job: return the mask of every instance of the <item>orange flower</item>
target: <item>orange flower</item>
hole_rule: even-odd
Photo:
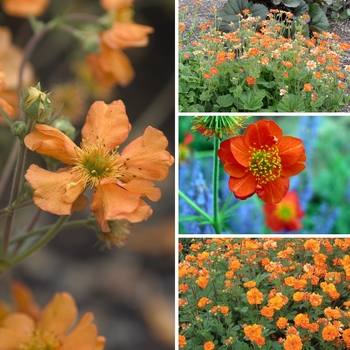
[[[221,143],[218,155],[221,161],[224,165],[224,170],[230,175],[229,184],[230,189],[234,194],[236,198],[245,199],[256,193],[261,199],[267,203],[278,203],[283,199],[287,192],[289,187],[289,177],[300,173],[305,167],[304,163],[306,159],[304,147],[300,139],[289,136],[282,136],[282,130],[274,121],[262,120],[248,126],[243,136],[238,136],[228,139]]]
[[[274,309],[272,307],[264,306],[261,310],[261,315],[266,317],[270,319],[272,319],[272,318],[274,314]]]
[[[313,86],[311,84],[307,83],[308,84],[304,84],[304,91],[312,91],[313,90]]]
[[[103,350],[105,342],[104,337],[98,336],[96,326],[92,323],[93,319],[93,314],[89,312],[85,313],[74,329],[67,333],[71,328],[77,317],[77,307],[71,295],[67,293],[57,293],[44,309],[38,322],[26,314],[20,313],[13,313],[6,317],[2,322],[0,329],[0,341],[2,349],[44,349],[67,350],[80,349]]]
[[[207,73],[204,73],[203,76],[205,79],[210,79],[211,78],[211,74]]]
[[[11,16],[23,17],[34,16],[39,16],[44,13],[50,1],[48,0],[29,0],[31,1],[25,0],[3,0],[2,5],[3,11],[7,14]]]
[[[301,338],[297,335],[290,335],[289,337],[288,335],[283,345],[285,350],[302,350],[303,345],[302,344]]]
[[[107,11],[117,11],[130,8],[133,4],[134,0],[100,0],[100,5]]]
[[[283,329],[286,328],[286,327],[288,323],[288,319],[283,317],[279,317],[276,323],[276,324],[279,329]]]
[[[187,344],[186,339],[184,335],[179,334],[178,337],[179,343],[179,347],[182,348]]]
[[[249,85],[253,85],[255,82],[255,78],[253,77],[248,76],[246,79],[246,80],[248,84]]]
[[[263,299],[263,294],[255,287],[254,287],[246,293],[247,298],[249,303],[252,305],[257,304],[261,304]]]
[[[197,281],[197,285],[202,288],[204,289],[204,287],[205,289],[209,281],[206,277],[201,276],[199,277],[198,277]]]
[[[201,308],[205,306],[209,303],[210,303],[210,300],[208,298],[204,297],[203,297],[198,301],[197,305],[200,309]]]
[[[210,67],[210,71],[212,74],[216,74],[215,75],[219,73],[219,70],[217,68],[213,67],[211,69]]]
[[[215,348],[215,344],[213,342],[209,341],[207,342],[203,345],[204,349],[205,350],[214,350]]]
[[[47,171],[35,165],[30,166],[25,176],[34,190],[34,203],[43,210],[58,215],[69,215],[74,211],[82,210],[86,205],[88,201],[86,197],[82,195],[86,188],[94,188],[90,209],[94,214],[103,232],[110,232],[108,221],[124,219],[134,223],[146,220],[152,213],[152,209],[140,198],[146,196],[153,201],[159,200],[161,193],[159,189],[154,187],[153,180],[161,181],[167,177],[168,169],[173,163],[174,159],[165,149],[168,143],[162,132],[149,126],[142,136],[133,141],[119,153],[117,149],[121,143],[125,141],[131,128],[123,102],[119,100],[108,105],[101,101],[95,102],[90,108],[85,124],[82,129],[82,137],[81,148],[77,147],[64,133],[50,126],[42,124],[36,124],[34,130],[26,136],[24,142],[28,148],[38,153],[53,157],[69,165],[54,172]]]
[[[129,59],[121,50],[115,50],[108,47],[107,45],[101,44],[100,47],[100,54],[90,54],[86,56],[86,61],[91,70],[94,77],[97,82],[102,86],[108,89],[112,88],[114,85],[118,84],[124,87],[130,84],[133,79],[135,74],[133,68]]]
[[[265,203],[263,209],[266,216],[266,225],[272,230],[276,232],[283,231],[292,231],[299,230],[302,226],[300,219],[306,215],[302,210],[299,200],[298,195],[295,191],[289,191],[283,199],[277,204],[271,204]]]
[[[328,341],[332,341],[337,337],[340,335],[339,332],[335,326],[331,325],[327,325],[322,331],[322,336],[324,340]]]
[[[220,307],[220,311],[224,316],[228,316],[229,308],[226,306],[222,306]]]

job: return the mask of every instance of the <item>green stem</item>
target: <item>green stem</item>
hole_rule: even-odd
[[[213,167],[213,226],[217,234],[221,234],[221,229],[219,215],[219,181],[219,158],[217,154],[219,149],[220,141],[216,136],[214,139]]]
[[[39,241],[34,244],[27,250],[23,253],[11,260],[11,265],[13,266],[19,263],[32,254],[41,248],[49,242],[59,231],[65,222],[69,217],[70,216],[61,216],[57,221],[51,228]]]
[[[2,253],[1,251],[2,257],[5,257],[7,253],[8,244],[11,232],[12,224],[14,215],[14,211],[12,206],[17,198],[19,193],[20,186],[24,170],[25,164],[26,147],[25,147],[24,143],[21,143],[19,149],[15,171],[14,177],[14,181],[13,183],[8,206],[9,210],[5,222],[4,232],[3,236]],[[26,135],[32,129],[33,121],[28,121],[26,128]]]
[[[212,222],[212,218],[204,211],[197,205],[188,197],[180,190],[178,192],[181,197],[194,209],[205,218],[206,218],[211,225]]]
[[[0,217],[9,213],[9,211],[14,210],[20,209],[31,205],[34,203],[33,200],[27,200],[27,201],[16,204],[9,207],[6,207],[0,210]]]
[[[11,240],[9,244],[11,245],[21,241],[25,240],[30,237],[34,237],[35,236],[43,233],[49,230],[53,226],[49,225],[46,225],[26,234],[24,234],[15,238]],[[69,229],[73,228],[82,227],[89,227],[89,223],[88,220],[84,219],[85,220],[78,220],[70,221],[66,223],[61,226],[61,230]]]

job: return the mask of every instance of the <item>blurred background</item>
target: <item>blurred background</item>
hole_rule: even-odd
[[[174,165],[166,180],[156,185],[162,189],[162,199],[156,203],[151,203],[153,214],[146,222],[133,225],[128,241],[123,248],[103,249],[94,232],[84,229],[73,229],[60,232],[47,246],[1,277],[0,284],[0,300],[11,302],[9,287],[11,280],[19,280],[29,287],[39,305],[44,306],[57,291],[68,291],[76,300],[80,315],[87,311],[93,311],[100,335],[107,337],[106,350],[135,350],[141,348],[145,350],[174,349],[174,262]],[[71,116],[74,124],[78,130],[84,123],[87,110],[93,101],[102,99],[107,103],[117,99],[123,99],[133,129],[125,145],[135,138],[142,135],[146,126],[151,125],[163,131],[169,141],[168,151],[174,156],[174,135],[175,111],[174,101],[175,31],[175,0],[134,0],[134,22],[154,27],[154,33],[149,35],[149,46],[124,50],[135,71],[135,79],[126,87],[117,86],[109,90],[97,86],[87,74],[81,58],[82,53],[78,41],[60,29],[47,33],[40,42],[30,60],[31,65],[25,75],[24,83],[35,85],[39,80],[43,91],[53,91],[54,104],[65,102],[64,112]],[[0,10],[0,26],[10,28],[13,54],[5,59],[5,40],[0,41],[0,61],[7,64],[7,91],[2,91],[1,96],[17,102],[18,70],[23,48],[33,33],[26,19],[11,16]],[[101,15],[104,11],[96,0],[51,0],[49,7],[40,18],[45,22],[56,14],[66,12],[80,12]],[[0,123],[0,171],[2,175],[13,144],[14,139],[5,123]],[[16,228],[20,230],[30,222],[36,211],[32,209],[19,211],[16,217]],[[2,209],[7,205],[12,178],[6,183],[0,200]],[[40,225],[51,223],[58,217],[44,213],[39,220]],[[40,162],[40,158],[35,154],[29,154],[27,163]],[[73,218],[86,217],[88,212],[75,214]],[[0,224],[2,228],[3,222],[1,217]]]
[[[283,231],[277,233],[310,234],[345,234],[350,232],[350,146],[349,142],[350,122],[350,115],[338,116],[296,116],[252,117],[247,120],[247,125],[261,119],[273,120],[282,128],[284,136],[293,136],[302,139],[306,152],[307,159],[306,168],[303,172],[290,178],[290,189],[297,192],[302,211],[306,214],[301,220],[303,228],[296,231]],[[212,192],[213,142],[200,134],[191,132],[191,117],[179,117],[179,142],[184,148],[184,143],[190,132],[193,136],[192,142],[186,146],[186,157],[180,160],[179,171],[179,188],[199,206],[212,216],[213,197]],[[232,197],[229,203],[229,208],[238,203],[242,204],[233,211],[230,218],[222,225],[224,233],[253,234],[262,234],[275,233],[265,225],[265,216],[263,212],[263,202],[254,194],[244,202]],[[210,225],[200,225],[195,221],[184,221],[179,223],[179,233],[215,233]],[[219,205],[222,207],[229,194],[228,183],[228,176],[220,166],[220,200]],[[179,218],[198,214],[181,198],[179,202]]]

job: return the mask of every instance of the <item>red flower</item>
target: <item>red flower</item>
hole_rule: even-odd
[[[274,121],[268,120],[262,120],[248,126],[244,135],[228,139],[221,143],[218,155],[221,161],[224,165],[224,169],[230,176],[228,185],[235,197],[244,200],[256,193],[264,202],[276,204],[280,202],[286,194],[289,188],[289,177],[300,173],[305,167],[306,158],[302,140],[289,136],[282,136],[282,130]]]
[[[266,216],[266,225],[273,231],[277,232],[285,230],[290,231],[294,231],[299,230],[302,226],[300,219],[306,215],[302,210],[297,193],[293,191],[289,191],[279,204],[264,204],[263,210]]]
[[[253,85],[255,82],[255,78],[253,77],[248,76],[246,79],[246,80],[248,84],[249,85]]]

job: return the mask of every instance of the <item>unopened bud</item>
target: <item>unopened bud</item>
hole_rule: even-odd
[[[105,243],[108,248],[111,248],[112,244],[118,247],[122,247],[125,244],[126,240],[130,233],[130,225],[128,221],[126,220],[114,220],[112,221],[108,221],[108,224],[111,230],[108,232],[98,232],[97,235],[100,240]]]
[[[21,138],[22,138],[26,135],[24,135],[26,128],[26,124],[22,121],[15,121],[11,126],[11,130],[12,134],[13,134]]]
[[[61,116],[63,117],[56,118],[52,124],[51,125],[61,131],[72,140],[74,140],[76,136],[76,130],[74,126],[72,124],[69,118],[67,117]]]
[[[50,94],[51,93],[47,94],[41,91],[40,83],[38,83],[36,87],[29,87],[25,93],[21,97],[21,108],[28,117],[29,119],[34,120],[38,123],[47,123],[50,119],[53,110],[52,105]]]

